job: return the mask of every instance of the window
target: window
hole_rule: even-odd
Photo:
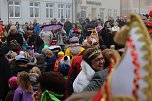
[[[60,18],[60,19],[64,17],[64,4],[58,4],[58,18]]]
[[[108,9],[108,14],[106,14],[110,17],[112,17],[112,13],[111,15],[112,11],[111,9]]]
[[[104,18],[104,14],[105,8],[100,8],[100,15],[99,15],[103,20]]]
[[[82,6],[81,9],[81,16],[82,18],[86,18],[86,7]]]
[[[51,3],[46,3],[46,17],[49,18],[53,18],[54,13],[53,8],[53,4]]]
[[[72,11],[71,13],[72,9],[72,6],[70,5],[66,5],[66,18],[71,18],[71,15]]]
[[[21,7],[20,2],[14,1],[9,1],[9,18],[20,18],[21,16]]]
[[[114,9],[113,16],[116,20],[117,17],[117,9]]]
[[[31,2],[30,5],[30,17],[36,17],[36,18],[40,17],[40,3],[38,2]]]

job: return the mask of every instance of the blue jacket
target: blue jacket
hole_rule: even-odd
[[[39,35],[41,31],[40,25],[37,23],[34,27],[35,34],[39,36]]]

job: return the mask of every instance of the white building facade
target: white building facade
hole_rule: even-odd
[[[91,17],[101,18],[105,21],[108,17],[112,17],[117,18],[115,17],[120,16],[120,2],[121,4],[120,0],[113,0],[115,1],[109,0],[76,0],[76,18],[93,18]]]
[[[72,21],[74,21],[75,17],[75,12],[72,12],[76,10],[74,8],[73,1],[71,0],[0,0],[0,17],[4,22],[4,24],[6,24],[10,21],[14,22],[13,23],[13,24],[18,21],[20,24],[24,24],[26,22],[31,22],[36,18],[40,24],[44,23],[44,22],[48,23],[52,20],[50,19],[56,18],[59,22],[61,19],[65,19],[69,18]]]

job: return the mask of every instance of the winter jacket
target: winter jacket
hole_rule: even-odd
[[[41,31],[40,25],[37,23],[38,24],[34,25],[34,31],[37,36],[39,36],[39,35]]]
[[[16,40],[21,47],[22,47],[23,43],[23,38],[21,34],[17,33],[16,34],[12,34],[10,33],[7,38],[7,43],[9,43],[13,40]]]
[[[108,70],[110,69],[104,69],[104,70],[96,72],[92,79],[85,89],[83,90],[86,91],[96,91],[100,89],[106,79],[106,78],[108,74]]]
[[[7,54],[9,50],[8,47],[8,45],[3,45],[5,44],[0,43],[0,100],[2,97],[2,100],[4,100],[6,95],[9,90],[8,83],[8,81],[10,77],[10,66],[9,62],[5,56],[6,52]]]
[[[89,67],[91,66],[83,60],[82,59],[81,66],[82,69],[76,78],[73,83],[73,86],[74,92],[78,93],[83,91],[87,86],[90,82],[92,78],[95,73],[95,71],[91,68],[93,67]]]

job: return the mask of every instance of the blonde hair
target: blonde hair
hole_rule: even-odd
[[[30,76],[27,72],[23,71],[21,73],[20,71],[17,75],[18,82],[20,87],[24,90],[28,92],[32,92],[32,90],[33,92],[32,87],[30,79]]]
[[[33,67],[30,71],[30,73],[35,73],[39,75],[40,77],[41,73],[41,72],[39,68],[37,67]]]

